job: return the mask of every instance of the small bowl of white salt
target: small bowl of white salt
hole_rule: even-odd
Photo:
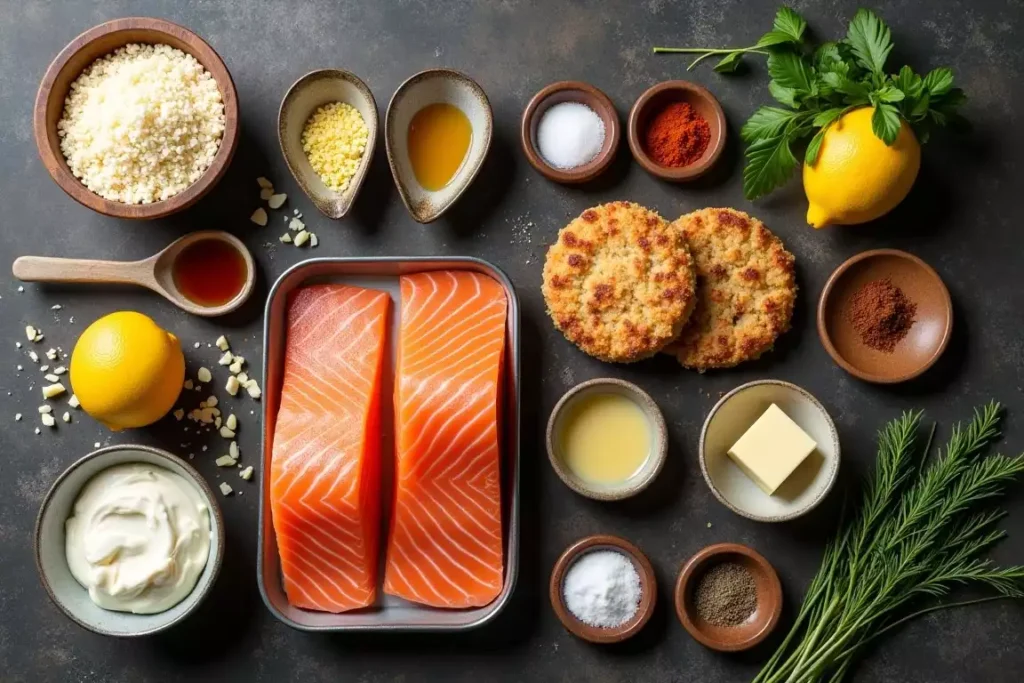
[[[657,591],[655,574],[649,560],[635,545],[619,537],[608,535],[596,535],[581,539],[566,549],[555,564],[550,581],[550,597],[553,609],[565,628],[581,639],[600,644],[624,641],[639,632],[650,618],[654,610]]]
[[[533,97],[524,111],[521,123],[521,141],[524,153],[532,166],[548,179],[565,184],[577,184],[591,181],[605,171],[613,160],[621,138],[621,129],[618,115],[612,102],[602,91],[587,83],[576,81],[562,81],[548,85]]]

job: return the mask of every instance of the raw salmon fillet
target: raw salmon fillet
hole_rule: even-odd
[[[443,271],[401,277],[401,316],[395,385],[396,479],[384,584],[384,592],[434,607],[463,608],[486,605],[496,598],[503,586],[503,561],[500,483],[499,422],[507,301],[503,288],[494,279],[473,272]]]
[[[336,284],[303,287],[292,294],[287,315],[287,339],[281,401],[274,428],[270,475],[272,517],[281,561],[284,589],[291,605],[309,609],[340,613],[372,604],[376,599],[380,517],[380,384],[390,297],[387,293]]]

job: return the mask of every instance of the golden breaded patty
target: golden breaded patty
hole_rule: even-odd
[[[677,341],[665,350],[674,354],[683,366],[700,370],[731,367],[745,361],[755,359],[771,348],[779,335],[789,329],[797,291],[794,270],[795,259],[778,238],[758,220],[739,210],[708,208],[685,215],[671,224],[685,236],[694,259],[698,280],[696,308]]]
[[[678,335],[694,307],[696,278],[691,256],[684,237],[656,213],[630,202],[613,202],[588,209],[560,231],[557,242],[549,248],[543,273],[542,291],[551,317],[556,327],[583,351],[602,360],[616,362],[632,362],[654,355]]]

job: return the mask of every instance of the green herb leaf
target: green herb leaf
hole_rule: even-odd
[[[799,41],[795,41],[791,35],[773,30],[765,34],[755,43],[754,48],[766,48],[789,43],[799,44]]]
[[[835,107],[818,112],[811,122],[814,127],[825,127],[840,117],[846,110],[845,108]]]
[[[868,102],[870,93],[866,85],[851,79],[836,72],[829,72],[821,75],[822,80],[835,90],[848,96],[849,100],[848,104],[862,104]]]
[[[930,95],[926,92],[922,92],[906,113],[912,121],[915,121],[924,118],[928,111],[930,103]]]
[[[755,199],[784,184],[797,166],[797,161],[792,152],[789,135],[785,134],[759,140],[749,145],[746,151],[747,162],[743,172],[743,185],[745,197],[749,200]]]
[[[827,127],[822,127],[812,138],[807,147],[804,160],[805,164],[812,166],[815,164],[820,151],[820,147]]]
[[[734,73],[740,65],[742,60],[743,53],[736,51],[728,54],[715,65],[713,71],[720,73]]]
[[[890,104],[881,104],[876,106],[872,118],[872,129],[875,135],[886,143],[886,145],[891,145],[895,140],[898,134],[902,124],[902,120],[896,107]]]
[[[767,62],[768,71],[773,81],[783,87],[792,89],[802,93],[810,92],[812,87],[812,76],[810,67],[801,56],[791,51],[773,51],[769,56]]]
[[[774,80],[769,82],[768,87],[769,92],[775,100],[790,107],[796,109],[798,105],[795,98],[797,93],[794,89],[781,86]]]
[[[798,113],[794,111],[776,107],[762,106],[751,116],[741,129],[741,138],[748,143],[761,139],[780,135],[789,123],[798,117]]]
[[[905,96],[904,92],[897,87],[889,85],[882,88],[875,93],[879,101],[883,102],[894,103],[900,102],[904,100]]]
[[[773,22],[773,32],[784,34],[790,37],[793,43],[801,43],[807,26],[806,21],[797,12],[786,6],[781,6],[777,12]]]
[[[923,83],[924,87],[933,98],[946,94],[951,90],[953,83],[953,74],[950,68],[937,68],[928,73],[924,78]]]
[[[870,10],[860,8],[851,21],[849,26],[846,40],[852,49],[857,61],[866,69],[876,75],[883,75],[885,62],[893,47],[890,30],[884,22]]]
[[[924,90],[924,84],[923,79],[908,66],[904,65],[900,70],[897,75],[892,78],[893,85],[901,90],[909,100],[915,100],[921,96]]]

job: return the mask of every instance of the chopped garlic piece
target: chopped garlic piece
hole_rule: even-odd
[[[226,422],[226,426],[232,430],[236,430],[238,426],[238,422],[236,416],[232,414],[228,416]]]
[[[222,421],[221,417],[217,416],[214,421],[215,428],[219,429],[222,425]]]
[[[237,459],[239,458],[239,449],[236,441],[232,441],[229,447],[229,454],[232,458]]]
[[[77,398],[77,396],[73,394],[69,400],[68,405],[73,408],[77,408],[80,406],[80,402]]]
[[[270,208],[275,209],[279,209],[285,202],[288,196],[284,193],[272,195],[267,201]]]
[[[251,379],[246,386],[247,393],[254,399],[259,399],[261,396],[261,390],[256,381]]]
[[[297,232],[304,229],[305,225],[302,221],[297,218],[292,218],[290,221],[288,226],[290,230]]]
[[[294,244],[296,247],[300,247],[306,244],[309,240],[310,233],[304,230],[302,230],[295,236],[294,240]]]
[[[292,241],[291,235],[289,233],[285,233],[279,237],[279,241],[283,243],[291,243]]]
[[[55,348],[51,348],[44,353],[49,360],[53,361],[57,359],[57,352]]]
[[[62,420],[66,423],[70,423],[71,421],[71,417],[69,412],[64,412],[62,416]]]
[[[39,368],[41,372],[47,372],[49,369],[49,365],[43,365]]]
[[[241,385],[239,379],[232,375],[228,377],[225,388],[225,390],[232,396],[236,396],[239,390]]]
[[[44,379],[51,383],[58,382],[60,378],[57,375],[48,373],[48,374],[44,375]]]
[[[197,373],[197,377],[199,381],[203,383],[209,383],[212,379],[212,375],[209,369],[205,367],[200,367]]]
[[[37,330],[32,326],[28,324],[25,328],[25,332],[26,336],[29,341],[35,341],[35,337],[37,336]]]
[[[237,460],[229,455],[219,456],[215,461],[215,464],[219,467],[229,467],[233,466],[237,464]]]
[[[265,188],[260,191],[259,195],[261,200],[267,201],[271,199],[274,194],[273,188]]]
[[[242,363],[240,363],[237,356],[229,367],[229,371],[235,374],[239,374],[242,370]]]
[[[268,216],[265,210],[261,207],[254,211],[250,217],[250,221],[259,226],[264,227],[268,224]]]
[[[267,178],[263,177],[258,177],[256,180],[261,189],[272,189],[273,187],[272,183]]]
[[[39,357],[37,353],[33,351],[30,351],[28,355],[32,361],[38,363],[39,361]]]
[[[250,465],[246,467],[239,472],[239,476],[244,480],[248,481],[251,479],[253,472],[253,466]]]
[[[190,379],[186,379],[183,383],[183,387],[184,389],[189,390],[193,389],[193,381]]]
[[[214,409],[210,408],[203,408],[199,414],[199,419],[203,422],[211,425],[214,421]]]
[[[65,366],[60,366],[54,369],[54,374],[59,375],[65,374],[67,370]]]
[[[225,497],[231,494],[233,490],[232,487],[225,482],[221,482],[219,485],[220,490]]]
[[[55,427],[56,422],[53,416],[49,414],[43,414],[41,417],[42,425],[50,427]]]
[[[15,416],[15,421],[20,421],[22,418],[22,414],[20,413],[16,413]]]
[[[38,407],[38,412],[41,414],[47,414],[52,412],[52,407],[49,405],[42,405]]]
[[[318,246],[318,238],[316,234],[314,233],[310,233],[310,248],[314,248]]]
[[[177,421],[181,421],[184,417],[184,410],[180,408],[173,412],[173,415]]]
[[[42,391],[44,398],[49,399],[58,396],[66,391],[65,387],[60,382],[42,387]]]
[[[226,426],[220,428],[219,432],[222,437],[226,439],[234,439],[237,434]]]
[[[237,380],[240,385],[244,386],[248,383],[249,379],[248,375],[244,372],[237,373]]]
[[[215,345],[222,351],[228,351],[230,347],[227,339],[224,335],[220,335],[215,342]]]
[[[206,404],[207,406],[212,408],[218,406],[219,401],[216,396],[212,395],[207,399]]]

